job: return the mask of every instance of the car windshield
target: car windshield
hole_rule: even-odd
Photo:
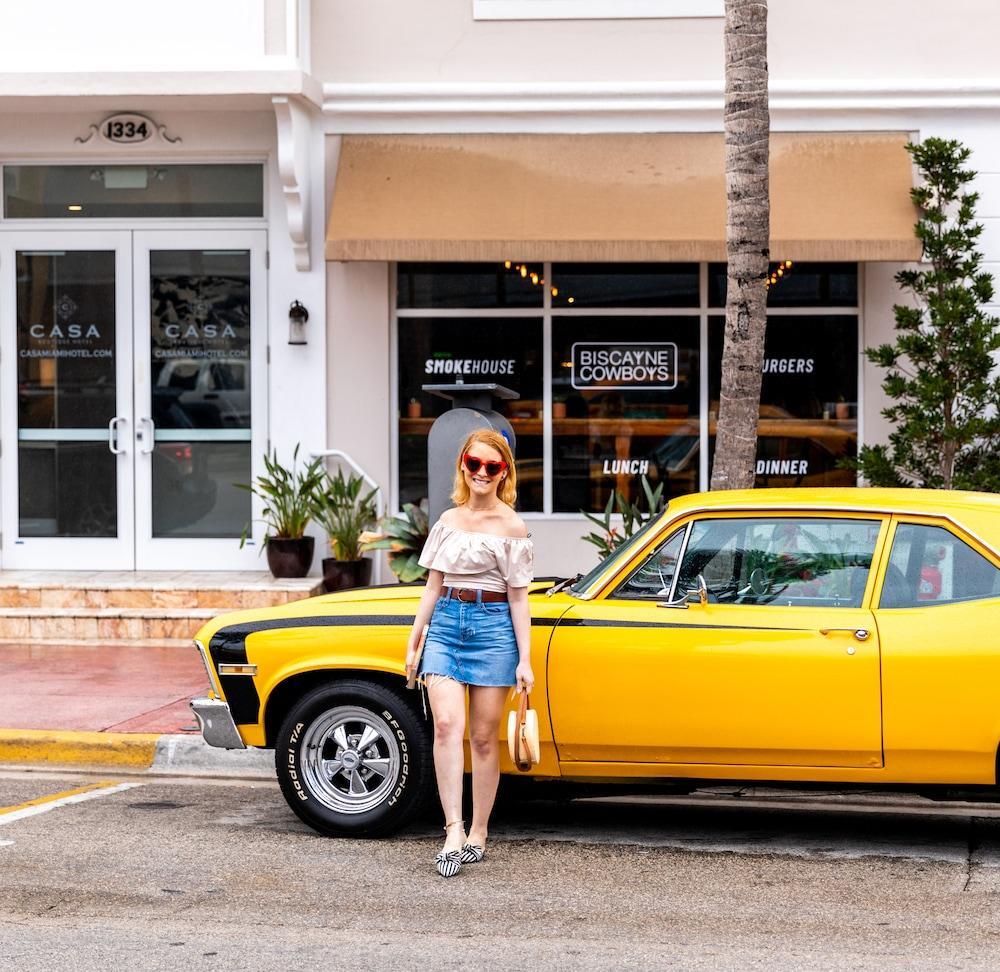
[[[620,559],[627,560],[635,548],[642,544],[654,525],[660,521],[663,513],[649,519],[640,529],[625,540],[606,557],[601,560],[594,568],[570,586],[568,590],[575,594],[584,594],[612,563]]]

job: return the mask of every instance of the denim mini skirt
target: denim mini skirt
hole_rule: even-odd
[[[438,599],[433,611],[424,645],[419,674],[423,676],[434,674],[447,677],[466,685],[489,686],[515,686],[519,654],[508,602],[463,601],[443,596]]]

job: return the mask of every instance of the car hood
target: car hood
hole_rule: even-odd
[[[424,584],[405,584],[392,583],[388,584],[351,589],[317,596],[309,600],[330,605],[357,602],[376,602],[418,600],[422,595],[424,588]]]

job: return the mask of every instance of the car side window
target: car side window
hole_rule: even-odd
[[[880,609],[923,607],[966,601],[1000,597],[1000,569],[944,527],[902,523],[897,526],[879,604]]]
[[[809,517],[711,518],[694,523],[678,576],[677,597],[689,591],[697,591],[703,579],[711,602],[736,604],[843,607],[860,607],[882,521]]]
[[[651,556],[641,564],[615,592],[612,596],[616,598],[662,600],[668,597],[680,554],[685,530],[682,528],[677,530],[658,546]]]

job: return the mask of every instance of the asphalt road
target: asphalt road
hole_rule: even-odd
[[[395,839],[370,842],[319,838],[293,818],[273,784],[115,777],[134,786],[79,794],[83,801],[0,816],[0,970],[239,970],[531,968],[560,969],[812,969],[994,969],[1000,966],[1000,807],[943,806],[915,798],[818,797],[718,790],[683,801],[656,799],[517,803],[497,817],[487,860],[444,882],[432,869],[440,833],[430,821]],[[0,772],[0,807],[10,807],[95,783],[94,777]]]

